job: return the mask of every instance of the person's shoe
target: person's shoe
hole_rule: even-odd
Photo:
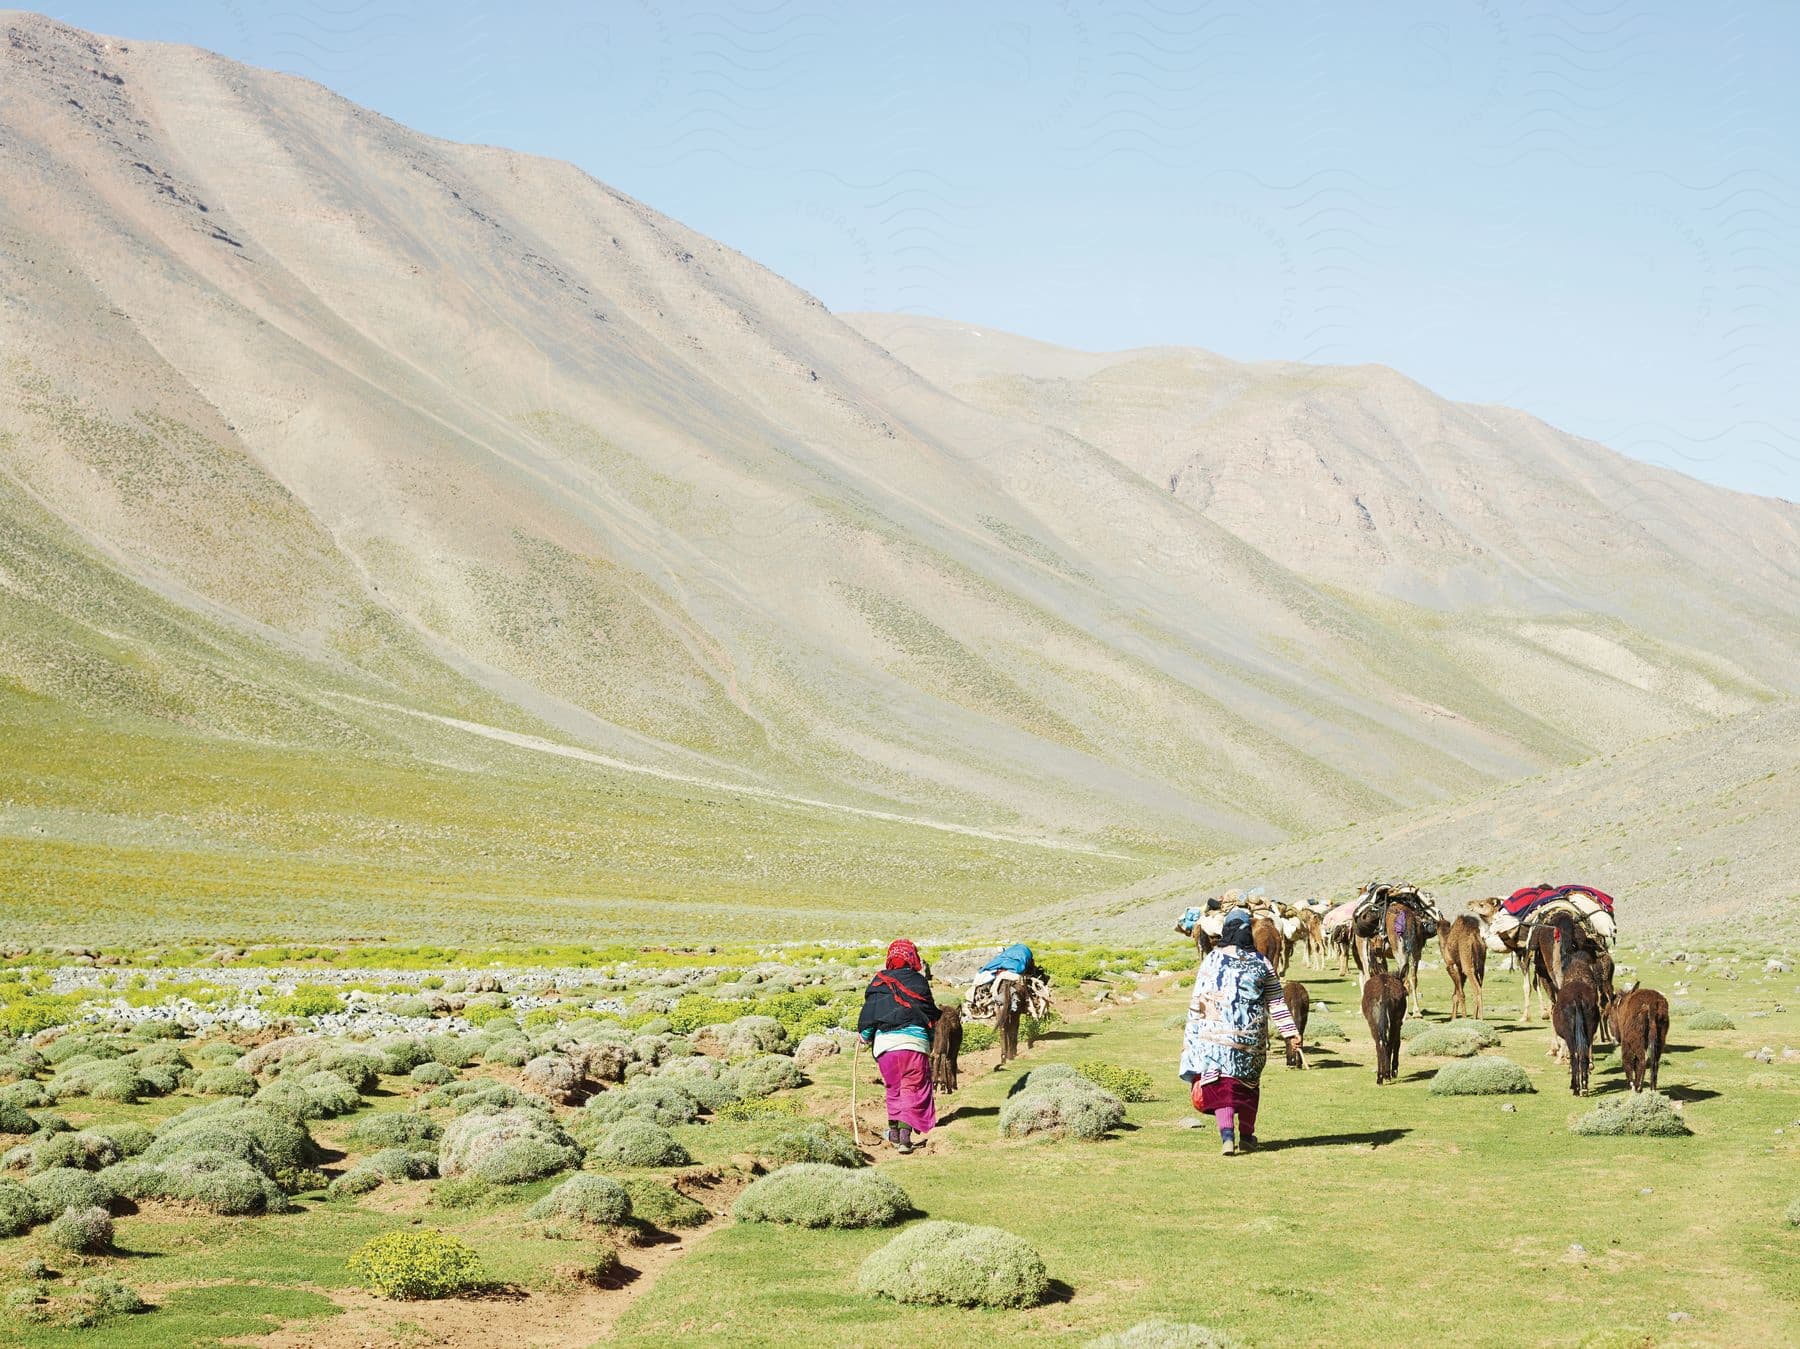
[[[887,1128],[886,1135],[887,1142],[892,1146],[898,1147],[900,1143],[899,1126],[896,1122],[890,1121]]]
[[[1236,1155],[1239,1149],[1235,1134],[1230,1130],[1221,1130],[1221,1155],[1226,1156]]]
[[[1246,1133],[1241,1136],[1239,1140],[1238,1150],[1242,1153],[1251,1153],[1257,1151],[1258,1141],[1254,1135]]]
[[[916,1146],[912,1140],[912,1131],[910,1126],[900,1125],[896,1130],[894,1146],[901,1154],[909,1154],[914,1151]]]

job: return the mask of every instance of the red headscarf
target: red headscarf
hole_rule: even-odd
[[[889,970],[904,968],[923,973],[923,965],[915,944],[907,939],[896,939],[888,946],[885,968]]]

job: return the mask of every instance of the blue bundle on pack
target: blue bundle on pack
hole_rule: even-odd
[[[1030,947],[1021,943],[1015,943],[1004,948],[996,957],[981,968],[983,973],[1002,970],[1022,975],[1033,964],[1033,954]]]

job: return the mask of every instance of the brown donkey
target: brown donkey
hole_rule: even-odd
[[[1404,980],[1387,970],[1384,964],[1376,964],[1369,974],[1363,989],[1362,1002],[1363,1013],[1375,1044],[1377,1060],[1376,1072],[1378,1086],[1393,1081],[1398,1077],[1400,1034],[1407,1007],[1407,992]]]
[[[1665,997],[1657,991],[1633,986],[1614,1003],[1610,1018],[1614,1035],[1619,1045],[1623,1069],[1633,1092],[1642,1092],[1647,1078],[1650,1089],[1656,1090],[1660,1058],[1667,1043],[1669,1026],[1669,1006]]]
[[[1588,1090],[1594,1044],[1600,1033],[1600,1004],[1599,981],[1591,956],[1587,952],[1565,948],[1561,979],[1552,1008],[1552,1027],[1569,1058],[1571,1094],[1582,1097]]]
[[[1482,994],[1487,951],[1480,923],[1475,917],[1466,914],[1458,917],[1451,923],[1440,928],[1439,945],[1444,967],[1453,985],[1451,1012],[1453,1018],[1462,1018],[1466,1012],[1465,988],[1472,988],[1475,1019],[1482,1017]]]
[[[950,1006],[943,1011],[934,1030],[930,1058],[931,1073],[934,1090],[948,1094],[958,1091],[958,1061],[963,1038],[962,1011],[961,1006]]]
[[[1283,999],[1295,1024],[1299,1039],[1303,1045],[1310,1012],[1310,994],[1305,984],[1296,980],[1286,982],[1283,987]],[[1289,1047],[1286,1051],[1286,1063],[1289,1068],[1305,1068],[1303,1048]]]

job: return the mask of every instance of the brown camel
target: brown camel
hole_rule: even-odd
[[[1303,1045],[1310,1012],[1310,994],[1305,984],[1297,980],[1286,982],[1283,987],[1283,998],[1295,1025],[1301,1047],[1289,1046],[1286,1051],[1287,1066],[1291,1068],[1305,1068]]]
[[[1482,991],[1487,951],[1480,921],[1465,913],[1439,929],[1439,945],[1444,967],[1453,985],[1451,1012],[1453,1018],[1464,1017],[1467,1006],[1464,990],[1472,988],[1475,1019],[1482,1017]]]
[[[1667,1043],[1669,1026],[1669,1004],[1661,992],[1634,986],[1616,1001],[1611,1014],[1612,1030],[1620,1048],[1622,1067],[1634,1093],[1644,1090],[1646,1077],[1651,1090],[1656,1090],[1660,1058]]]
[[[1382,962],[1368,974],[1362,995],[1363,1013],[1375,1045],[1377,1060],[1376,1073],[1378,1086],[1394,1081],[1398,1075],[1401,1027],[1406,1013],[1407,993],[1404,981],[1387,970]]]
[[[1311,909],[1301,909],[1297,916],[1300,926],[1299,939],[1304,948],[1306,967],[1317,970],[1323,970],[1325,966],[1326,944],[1321,914]]]
[[[1252,921],[1252,940],[1254,948],[1268,961],[1278,975],[1285,975],[1289,959],[1290,948],[1289,944],[1274,921],[1267,916],[1259,916]]]
[[[943,1010],[934,1030],[930,1058],[931,1074],[935,1090],[947,1094],[958,1091],[958,1061],[963,1037],[962,1010],[959,1006],[952,1006]]]

